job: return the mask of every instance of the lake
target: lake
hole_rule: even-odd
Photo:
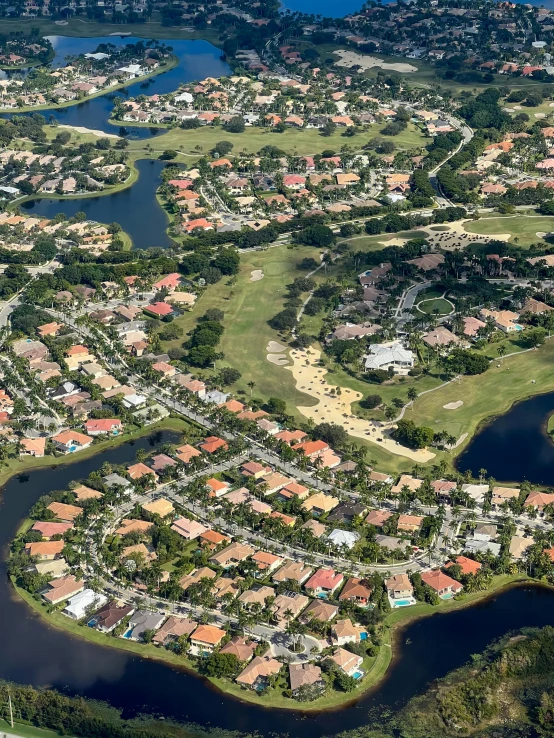
[[[471,608],[434,616],[415,622],[400,635],[400,646],[386,681],[345,709],[308,715],[288,710],[268,710],[227,697],[212,688],[202,679],[171,666],[75,638],[60,630],[50,628],[24,603],[16,599],[6,575],[5,560],[9,545],[20,522],[40,495],[56,489],[65,489],[71,480],[81,480],[104,463],[121,464],[133,462],[139,448],[151,449],[178,439],[175,433],[164,432],[117,447],[92,458],[63,467],[40,469],[20,478],[14,476],[3,488],[0,500],[0,630],[5,636],[0,641],[0,678],[37,686],[50,686],[66,693],[107,701],[129,717],[141,713],[150,713],[208,726],[243,732],[257,732],[265,736],[288,733],[306,738],[318,738],[367,724],[369,712],[382,707],[396,709],[425,688],[428,683],[465,663],[472,653],[481,652],[490,641],[513,629],[554,624],[554,591],[533,586],[512,588]]]
[[[536,396],[516,404],[505,414],[495,419],[484,427],[473,439],[457,460],[456,467],[460,472],[471,471],[474,477],[479,477],[479,469],[486,469],[488,474],[498,481],[509,482],[521,482],[526,480],[534,484],[542,484],[554,486],[554,444],[545,431],[545,425],[550,414],[554,412],[554,392]]]
[[[141,82],[131,83],[125,88],[66,108],[38,111],[49,120],[54,119],[63,124],[88,128],[118,135],[119,127],[107,123],[113,108],[113,96],[132,97],[142,94],[152,95],[169,93],[177,89],[179,84],[202,79],[208,76],[218,77],[230,74],[230,67],[221,57],[221,51],[207,41],[197,40],[160,39],[160,43],[164,43],[173,49],[172,53],[180,59],[176,67]],[[63,65],[68,55],[76,55],[95,51],[99,44],[108,43],[118,46],[148,40],[143,38],[110,36],[90,38],[77,38],[61,36],[49,36],[55,51],[54,66]],[[126,126],[129,138],[138,139],[146,138],[165,132],[164,129],[154,129]]]
[[[172,241],[167,234],[168,216],[156,199],[156,191],[161,183],[160,174],[167,163],[159,160],[138,160],[135,165],[139,173],[138,179],[132,186],[110,195],[103,195],[85,198],[47,199],[38,199],[22,203],[20,207],[30,215],[52,218],[60,212],[71,218],[78,212],[85,212],[88,219],[108,224],[115,222],[119,223],[132,239],[134,247],[142,249],[157,246],[165,248],[171,245]]]

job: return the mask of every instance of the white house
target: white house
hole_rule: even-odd
[[[387,371],[391,366],[395,374],[406,375],[414,365],[415,361],[413,352],[409,349],[405,349],[399,341],[373,345],[369,347],[369,352],[366,357],[365,366],[366,370],[374,370],[378,369]]]
[[[103,595],[96,592],[90,589],[86,589],[81,592],[70,599],[63,611],[64,614],[75,620],[80,620],[86,615],[90,608],[98,609],[107,603],[107,598]]]
[[[328,535],[328,540],[338,547],[344,547],[352,549],[361,536],[356,532],[348,531],[340,529],[335,529]]]

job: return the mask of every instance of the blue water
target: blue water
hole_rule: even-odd
[[[283,0],[282,6],[285,11],[287,10],[310,14],[318,16],[333,18],[338,18],[359,11],[364,3],[364,0],[343,0],[339,3],[332,0]]]
[[[412,603],[411,602],[410,600],[397,600],[399,601],[395,601],[395,607],[399,607],[408,606]]]
[[[357,671],[352,674],[352,677],[357,680],[363,677],[364,673],[360,671]]]
[[[360,634],[360,638],[362,641],[367,639],[368,635],[367,632],[363,632],[361,633]]]

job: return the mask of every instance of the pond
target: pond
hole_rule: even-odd
[[[465,663],[472,653],[482,651],[489,642],[513,629],[554,624],[554,591],[537,587],[519,587],[508,590],[473,607],[420,620],[410,626],[401,634],[398,652],[387,679],[374,690],[343,710],[307,715],[288,710],[266,710],[258,705],[239,702],[214,690],[201,678],[164,664],[75,638],[60,630],[50,628],[22,602],[16,599],[6,575],[5,558],[17,526],[39,496],[55,489],[66,489],[70,481],[82,479],[105,462],[116,464],[133,462],[138,448],[152,448],[177,440],[175,433],[163,432],[115,448],[99,456],[63,467],[46,468],[10,480],[3,489],[0,499],[0,549],[3,553],[0,569],[0,631],[11,636],[0,639],[0,678],[37,686],[47,685],[73,695],[77,694],[109,702],[129,716],[144,713],[159,714],[182,721],[243,732],[258,732],[265,737],[275,733],[317,738],[367,724],[369,712],[381,707],[396,709],[425,688],[428,683]]]
[[[162,39],[159,41],[173,48],[173,54],[179,58],[179,64],[172,69],[143,81],[132,84],[122,90],[97,97],[74,106],[53,110],[38,111],[49,120],[55,119],[62,124],[88,128],[118,135],[119,127],[107,123],[113,108],[113,96],[132,97],[142,94],[152,95],[173,92],[182,83],[203,79],[208,76],[219,77],[229,75],[230,67],[221,57],[221,51],[207,41],[197,40]],[[88,38],[78,38],[59,36],[49,36],[55,51],[54,66],[64,64],[66,56],[92,52],[102,43],[110,43],[118,46],[148,40],[143,38],[111,36]],[[164,129],[154,129],[126,126],[129,138],[138,139],[146,138],[165,132]]]
[[[88,219],[108,224],[116,221],[132,239],[133,247],[142,249],[157,246],[165,248],[171,245],[172,241],[167,234],[168,216],[156,199],[156,191],[161,183],[161,173],[167,162],[156,160],[138,160],[135,165],[139,174],[138,179],[132,186],[110,195],[82,198],[48,199],[38,199],[24,202],[19,206],[30,215],[52,218],[60,212],[71,218],[78,212],[85,212]]]
[[[554,410],[554,392],[533,397],[516,404],[505,414],[495,419],[480,430],[457,460],[456,467],[460,472],[471,471],[474,477],[478,477],[480,469],[486,469],[488,475],[500,482],[522,482],[526,480],[534,484],[542,484],[554,486],[554,444],[546,433],[546,424],[550,415]]]

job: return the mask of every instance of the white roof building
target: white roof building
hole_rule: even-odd
[[[485,496],[489,491],[489,484],[462,484],[462,491],[466,492],[475,502],[479,504],[483,503]]]
[[[80,620],[87,614],[87,610],[92,607],[97,609],[106,604],[107,599],[104,595],[97,593],[90,589],[86,589],[70,599],[62,613],[75,620]]]
[[[146,396],[141,395],[137,394],[133,394],[131,395],[127,395],[122,401],[123,405],[128,408],[137,408],[145,404],[147,400]]]
[[[379,369],[387,371],[389,367],[393,368],[395,374],[407,374],[410,368],[414,367],[414,355],[412,351],[404,348],[399,341],[395,341],[386,343],[371,345],[365,362],[365,366],[366,370],[372,370]]]
[[[328,540],[338,547],[342,546],[351,549],[354,547],[360,536],[357,532],[347,531],[339,529],[335,529],[328,535]]]

